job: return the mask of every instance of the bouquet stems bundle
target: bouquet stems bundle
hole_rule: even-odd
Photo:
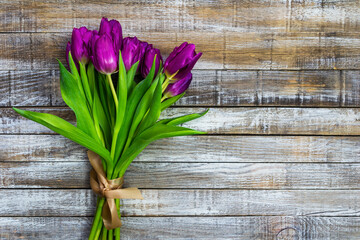
[[[76,126],[56,116],[50,114],[27,111],[14,108],[16,112],[29,119],[39,123],[87,148],[90,162],[93,168],[90,181],[91,187],[98,196],[97,207],[89,239],[120,239],[120,199],[142,199],[140,191],[135,188],[122,188],[124,174],[131,163],[142,150],[153,141],[163,138],[205,133],[180,126],[178,125],[203,116],[206,112],[159,120],[160,114],[183,96],[192,79],[191,70],[200,57],[201,53],[196,54],[194,45],[186,42],[175,48],[164,63],[159,49],[154,48],[151,44],[140,41],[135,37],[128,37],[123,39],[121,26],[119,21],[103,18],[99,30],[90,31],[86,27],[74,28],[71,41],[67,46],[67,59],[70,71],[65,68],[63,64],[59,61],[61,93],[64,101],[74,111],[76,118]]]

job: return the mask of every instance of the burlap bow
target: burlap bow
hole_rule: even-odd
[[[128,188],[122,189],[123,182],[123,178],[119,178],[111,180],[108,180],[104,171],[101,159],[97,154],[89,150],[87,153],[90,162],[93,168],[90,173],[90,184],[93,191],[101,196],[106,198],[102,211],[102,217],[104,225],[108,229],[113,229],[117,228],[121,226],[121,221],[118,214],[115,202],[115,199],[143,199],[140,191],[136,188]]]

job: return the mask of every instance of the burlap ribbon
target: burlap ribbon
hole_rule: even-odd
[[[90,162],[93,168],[90,173],[90,184],[93,191],[101,196],[106,198],[102,211],[102,216],[104,225],[108,229],[114,229],[119,227],[122,225],[116,208],[115,199],[143,199],[140,191],[136,188],[122,188],[123,182],[123,178],[119,178],[111,180],[108,180],[104,171],[101,159],[97,154],[89,150],[87,153]]]

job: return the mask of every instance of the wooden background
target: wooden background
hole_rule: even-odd
[[[84,148],[13,112],[11,106],[53,113],[71,121],[75,118],[61,99],[56,57],[65,63],[65,45],[70,38],[73,27],[88,26],[93,29],[97,28],[102,16],[119,19],[123,27],[124,36],[135,36],[151,42],[167,56],[174,46],[184,41],[194,42],[204,54],[195,68],[192,86],[179,104],[164,114],[169,116],[211,108],[206,116],[189,124],[192,128],[208,131],[209,135],[165,139],[152,144],[134,161],[125,177],[126,186],[139,186],[146,200],[124,200],[122,208],[123,217],[122,239],[360,239],[360,2],[356,0],[259,0],[255,1],[215,0],[128,1],[112,0],[101,1],[69,0],[1,0],[0,15],[0,239],[86,239],[94,213],[95,198],[89,187],[89,165]]]

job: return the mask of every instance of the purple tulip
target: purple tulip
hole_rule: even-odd
[[[177,95],[181,94],[187,90],[192,80],[192,73],[187,73],[189,74],[182,79],[177,80],[175,83],[171,84],[169,84],[164,94],[164,96],[169,97],[177,96]]]
[[[126,37],[128,38],[124,38],[123,42],[122,51],[122,58],[124,62],[125,67],[127,71],[131,68],[131,66],[141,59],[142,55],[141,55],[144,51],[145,53],[146,44],[141,42],[135,37]]]
[[[118,67],[118,51],[115,50],[114,47],[112,39],[107,35],[109,34],[99,35],[95,33],[94,33],[91,41],[92,53],[91,59],[93,64],[97,71],[98,71],[104,74],[111,74],[117,71]]]
[[[155,55],[156,55],[155,70],[155,74],[154,78],[156,76],[159,70],[160,66],[163,61],[161,54],[159,49],[151,47],[153,46],[151,45],[149,45],[146,49],[141,66],[141,73],[143,78],[147,78],[146,77],[149,73],[153,63]]]
[[[73,59],[76,65],[77,67],[80,61],[84,65],[88,63],[90,59],[89,55],[89,43],[91,39],[92,33],[93,32],[89,30],[85,27],[80,27],[82,28],[74,28],[72,34],[71,43],[71,45],[69,41],[66,48],[67,57],[67,61],[68,61],[68,57],[70,50]]]
[[[103,17],[101,21],[101,22],[99,30],[99,35],[103,35],[106,34],[111,38],[113,42],[114,50],[118,52],[121,48],[123,39],[122,33],[122,29],[121,25],[118,21],[113,19],[113,20],[108,21],[108,19]]]
[[[202,53],[196,54],[195,49],[195,45],[185,42],[178,47],[175,47],[173,51],[166,60],[164,66],[164,71],[167,77],[173,82],[179,79],[183,79],[188,76],[188,75],[200,57],[201,57]]]

